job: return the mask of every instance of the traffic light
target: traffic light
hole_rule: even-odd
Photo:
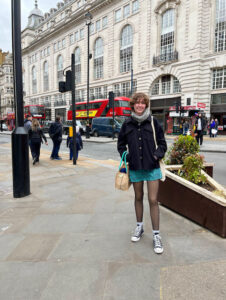
[[[67,71],[66,72],[66,82],[64,81],[60,81],[59,84],[59,92],[64,93],[68,91],[71,91],[72,89],[72,72],[73,71],[69,70]]]
[[[114,108],[114,92],[110,91],[109,94],[109,106],[110,108]]]

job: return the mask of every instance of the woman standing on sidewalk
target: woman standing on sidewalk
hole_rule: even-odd
[[[163,248],[159,230],[159,207],[157,199],[159,186],[159,180],[162,176],[159,164],[159,159],[163,158],[166,151],[167,147],[163,131],[158,121],[154,117],[153,121],[156,134],[157,146],[157,150],[155,144],[151,122],[152,118],[149,108],[149,99],[147,95],[143,93],[135,93],[130,102],[132,112],[131,116],[123,123],[118,140],[118,151],[122,157],[123,152],[128,150],[127,160],[129,164],[130,172],[129,171],[130,180],[133,184],[135,196],[135,208],[137,223],[134,233],[131,238],[131,241],[135,242],[139,241],[144,231],[143,226],[143,207],[144,185],[144,181],[147,181],[148,197],[153,233],[153,243],[155,253],[160,254],[163,252]]]
[[[41,145],[42,141],[43,138],[44,140],[46,145],[48,145],[47,140],[41,128],[37,119],[33,119],[32,122],[31,127],[28,132],[30,145],[31,149],[32,156],[33,160],[33,164],[34,166],[36,162],[39,162],[40,152]]]

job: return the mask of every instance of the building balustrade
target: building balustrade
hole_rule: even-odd
[[[66,101],[65,100],[62,100],[54,102],[54,105],[55,107],[60,106],[66,106]]]
[[[176,51],[172,52],[171,52],[159,55],[160,56],[154,56],[153,59],[153,65],[155,66],[163,64],[166,64],[174,61],[178,61],[178,52]]]

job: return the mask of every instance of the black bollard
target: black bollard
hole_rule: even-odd
[[[12,134],[12,160],[13,182],[13,195],[15,198],[19,198],[24,197],[30,194],[30,178],[29,163],[28,136],[27,132],[24,127],[16,127]]]

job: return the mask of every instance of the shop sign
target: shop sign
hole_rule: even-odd
[[[197,105],[198,108],[202,108],[205,109],[206,108],[206,104],[204,103],[202,103],[198,102]]]
[[[180,114],[178,111],[178,113],[174,111],[171,111],[169,114],[170,117],[181,117],[179,116],[184,117],[188,117],[188,111],[185,112]]]
[[[218,126],[218,130],[223,130],[223,126]]]
[[[196,110],[197,109],[196,106],[183,106],[181,107],[185,110]],[[170,106],[169,109],[169,111],[176,111],[176,107],[174,106]]]

